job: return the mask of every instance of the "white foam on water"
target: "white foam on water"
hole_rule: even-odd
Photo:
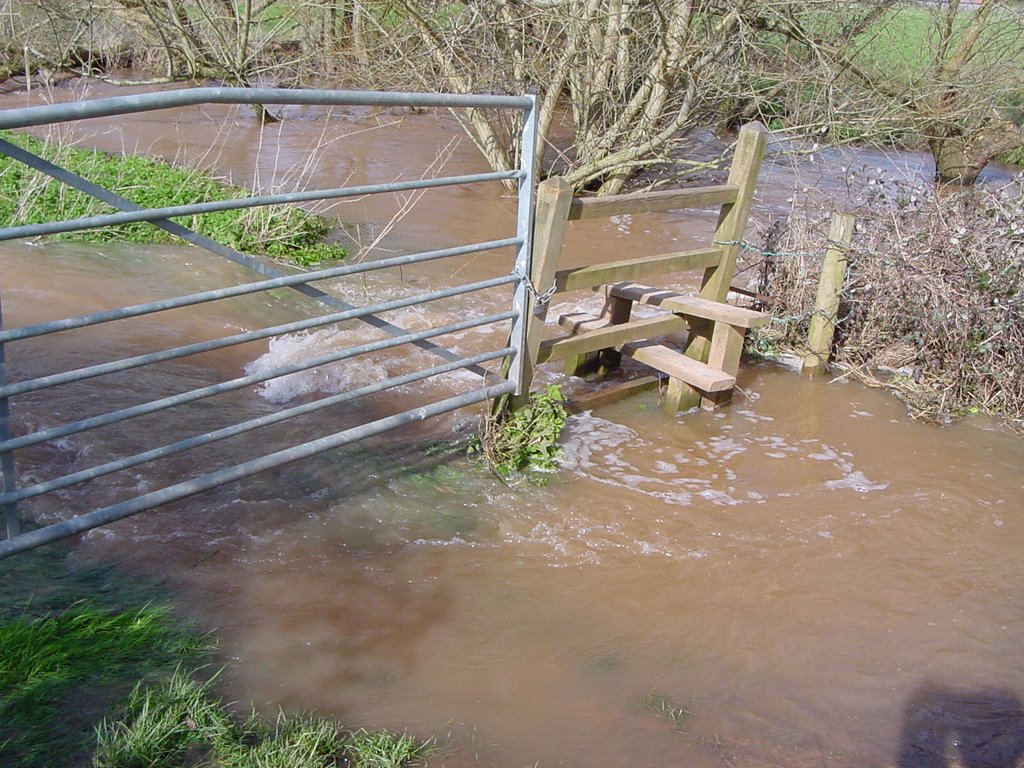
[[[335,393],[379,382],[388,376],[388,369],[379,363],[361,359],[357,361],[350,360],[334,363],[291,374],[264,382],[259,389],[260,394],[271,402],[282,403],[317,392]],[[345,347],[366,342],[365,338],[352,338],[353,334],[343,333],[333,329],[324,329],[290,334],[271,339],[268,351],[246,366],[246,373],[250,375],[262,374],[281,366],[305,361],[328,353],[340,347],[339,340],[344,337]]]
[[[841,478],[836,480],[827,481],[823,484],[825,488],[832,490],[848,489],[860,493],[866,493],[883,490],[889,487],[889,482],[874,482],[868,479],[862,471],[856,470],[851,470]]]

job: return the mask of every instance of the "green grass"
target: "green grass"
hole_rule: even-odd
[[[0,765],[16,768],[84,764],[92,750],[94,722],[138,680],[169,674],[179,662],[201,660],[210,646],[208,639],[180,629],[167,609],[150,602],[156,590],[136,580],[122,589],[113,586],[114,574],[108,569],[90,568],[72,572],[64,565],[67,549],[57,546],[0,561]]]
[[[27,135],[3,132],[2,137],[146,208],[181,205],[246,197],[246,191],[223,183],[201,171],[171,165],[158,160],[134,155],[117,156],[41,141]],[[306,266],[324,261],[344,258],[347,254],[340,245],[322,242],[332,227],[328,220],[293,206],[273,206],[204,214],[178,221],[204,235],[243,252],[263,254]],[[114,210],[97,200],[6,157],[0,155],[0,220],[9,225],[33,224],[108,213]],[[141,222],[56,236],[65,239],[146,243],[172,241],[176,238],[151,224]]]
[[[148,686],[138,685],[132,690],[123,712],[119,716],[104,719],[97,728],[93,763],[96,768],[135,768],[169,766],[184,763],[187,753],[211,753],[223,742],[231,742],[232,721],[209,693],[209,683],[199,682],[179,668],[166,683]]]
[[[937,22],[941,15],[933,9],[905,6],[888,11],[881,19],[855,41],[857,54],[854,59],[862,65],[871,68],[893,79],[909,82],[920,76],[932,63],[938,35]],[[1022,33],[1022,24],[1013,14],[993,19],[984,27],[977,49],[981,54],[974,65],[982,67],[1024,67],[1024,51],[1019,45]],[[973,12],[961,12],[953,24],[953,50],[970,25],[974,16]]]
[[[421,742],[404,733],[359,730],[343,734],[335,722],[312,714],[287,715],[281,712],[274,723],[267,723],[254,714],[240,721],[230,715],[222,701],[211,693],[211,682],[201,682],[179,670],[166,684],[136,687],[121,714],[103,721],[97,731],[97,749],[93,759],[95,768],[172,768],[176,766],[207,766],[221,768],[331,768],[345,763],[351,768],[398,768],[425,759],[431,752],[431,742]]]
[[[398,768],[409,763],[421,761],[432,753],[432,741],[418,741],[406,733],[398,733],[390,731],[369,731],[361,729],[346,734],[345,752],[350,768]]]

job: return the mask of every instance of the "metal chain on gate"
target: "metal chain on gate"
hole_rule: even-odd
[[[522,283],[524,283],[528,291],[532,296],[538,305],[543,305],[547,304],[556,292],[557,286],[554,281],[548,289],[543,292],[539,292],[533,284],[529,277],[515,269],[512,274],[519,278]]]

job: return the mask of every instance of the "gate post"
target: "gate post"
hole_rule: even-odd
[[[542,294],[552,287],[567,224],[572,197],[572,188],[562,177],[553,177],[539,184],[537,189],[533,233],[533,251],[528,278],[535,291]],[[522,310],[526,329],[524,349],[520,352],[522,359],[517,382],[519,386],[515,395],[511,397],[510,405],[513,410],[524,405],[529,396],[546,318],[550,297],[541,302],[532,292],[528,292],[526,303]]]

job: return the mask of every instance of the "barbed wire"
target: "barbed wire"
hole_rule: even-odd
[[[829,239],[825,240],[823,247],[815,251],[777,251],[757,246],[745,240],[736,240],[724,241],[713,239],[712,244],[722,246],[737,246],[741,251],[757,254],[767,258],[777,259],[784,258],[810,258],[817,259],[824,258],[825,253],[831,249],[837,250],[844,253],[848,253],[852,250],[850,244]]]

